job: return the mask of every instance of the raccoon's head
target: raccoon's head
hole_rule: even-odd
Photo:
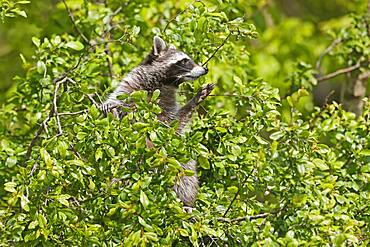
[[[159,36],[155,36],[153,40],[153,47],[152,52],[148,56],[142,63],[142,65],[147,66],[151,66],[157,71],[161,74],[163,84],[178,86],[183,82],[194,80],[203,75],[207,74],[208,69],[197,64],[186,54],[176,49],[174,45],[167,45]]]

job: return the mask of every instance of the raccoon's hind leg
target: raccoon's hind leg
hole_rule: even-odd
[[[197,165],[196,161],[192,160],[185,164],[182,164],[182,168],[188,170],[194,171],[195,174],[192,176],[183,176],[178,179],[175,182],[174,190],[179,198],[185,204],[184,210],[191,213],[193,206],[197,196],[199,187],[196,166]],[[190,122],[193,113],[197,105],[204,101],[206,97],[210,94],[213,89],[215,85],[213,84],[207,84],[184,106],[180,109],[178,114],[179,124],[178,133],[182,133],[183,130],[187,123]]]
[[[194,204],[196,197],[197,197],[199,185],[198,184],[198,180],[196,168],[196,161],[192,160],[185,164],[182,164],[182,168],[186,170],[189,170],[194,171],[195,174],[192,176],[185,176],[187,175],[182,176],[175,181],[174,190],[178,197],[184,204],[186,208],[191,209]]]

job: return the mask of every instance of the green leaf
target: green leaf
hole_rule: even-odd
[[[203,156],[201,156],[198,158],[198,162],[201,168],[202,167],[204,169],[210,169],[210,164],[208,160],[208,159]]]
[[[95,160],[97,161],[103,157],[103,153],[101,148],[97,148],[97,150],[95,152]]]
[[[115,214],[118,208],[116,207],[112,208],[111,208],[107,214],[107,216],[111,216]]]
[[[62,204],[68,207],[69,206],[69,202],[68,200],[71,196],[67,194],[62,194],[58,196],[57,195],[57,200]]]
[[[41,157],[43,158],[46,165],[49,169],[50,169],[53,163],[53,162],[49,153],[43,148],[41,148],[40,151]]]
[[[268,142],[264,140],[264,139],[259,136],[255,135],[254,137],[257,141],[259,143],[263,145],[267,145],[268,143]]]
[[[39,47],[41,43],[39,38],[35,37],[32,37],[32,41],[36,47]]]
[[[30,210],[28,204],[29,204],[29,200],[26,196],[22,194],[20,197],[21,201],[20,200],[21,204],[21,208],[28,212]]]
[[[66,43],[66,47],[70,48],[74,50],[80,51],[80,50],[84,49],[84,45],[81,42],[77,41],[70,41]]]
[[[313,159],[312,161],[316,167],[323,171],[328,170],[329,168],[329,166],[321,159],[315,158],[317,159]]]
[[[139,216],[138,219],[139,223],[143,226],[144,226],[145,229],[149,231],[153,231],[153,227],[147,224],[143,218]]]
[[[141,190],[140,193],[140,201],[144,208],[146,208],[149,204],[149,200],[147,196],[144,191]]]
[[[233,145],[231,151],[234,156],[237,157],[241,154],[241,149],[239,145]]]
[[[359,154],[363,156],[370,156],[370,149],[364,149],[360,151]]]
[[[184,172],[185,175],[188,176],[194,176],[195,174],[196,173],[192,170],[189,170],[185,169]]]
[[[45,216],[41,213],[38,214],[38,219],[39,225],[41,228],[45,228],[47,223],[47,220]]]
[[[10,168],[14,166],[15,164],[16,166],[17,161],[17,157],[15,156],[10,156],[12,157],[8,157],[6,160],[5,165]]]
[[[37,64],[37,69],[38,73],[43,74],[46,72],[46,66],[44,62],[42,61],[38,61]]]
[[[29,223],[31,224],[28,225],[28,229],[35,229],[36,227],[37,225],[38,227],[39,222],[36,220],[33,221]]]
[[[64,158],[66,157],[66,154],[68,147],[67,143],[64,141],[60,141],[57,148],[59,153],[63,159]]]
[[[275,132],[270,135],[270,139],[274,140],[278,140],[285,135],[280,131],[276,131],[278,132]]]
[[[17,186],[15,182],[8,182],[4,184],[5,187],[4,188],[6,191],[11,192],[16,192],[16,191],[15,187]]]
[[[160,90],[156,89],[152,94],[152,96],[151,100],[154,102],[157,100],[160,95]]]

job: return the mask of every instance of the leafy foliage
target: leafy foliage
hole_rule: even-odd
[[[10,0],[1,0],[0,5],[0,17],[3,22],[4,22],[5,17],[10,17],[10,18],[18,16],[27,17],[27,15],[25,11],[20,9],[19,6],[30,3],[30,1],[24,0],[16,0],[18,1]]]
[[[17,92],[1,107],[0,120],[0,245],[52,245],[197,246],[322,245],[368,245],[370,228],[369,184],[370,176],[370,105],[367,101],[363,115],[357,118],[334,103],[322,109],[316,107],[307,119],[297,110],[297,102],[308,93],[303,87],[309,87],[313,79],[310,64],[300,63],[292,76],[292,94],[283,101],[278,89],[256,77],[250,65],[247,40],[257,36],[255,26],[243,20],[243,9],[236,3],[231,9],[227,3],[195,1],[192,5],[177,6],[175,2],[130,1],[122,5],[121,1],[111,1],[106,5],[84,1],[67,1],[68,10],[74,17],[74,32],[55,34],[50,37],[32,39],[35,51],[32,61],[24,61],[27,72],[26,77],[17,77]],[[126,96],[136,104],[121,121],[110,115],[104,118],[89,99],[98,95],[104,97],[123,75],[142,60],[143,54],[149,51],[153,34],[159,34],[193,56],[196,60],[205,62],[226,39],[223,46],[209,61],[210,74],[198,81],[182,85],[179,100],[184,101],[204,83],[210,81],[218,84],[214,94],[206,102],[183,137],[175,133],[177,122],[167,126],[155,119],[160,110],[155,94],[149,99],[146,91],[142,91]],[[197,159],[201,187],[193,214],[186,214],[172,189],[177,178],[190,172],[181,168],[180,164]],[[281,109],[287,101],[290,118],[285,119]],[[153,143],[153,147],[147,145],[147,139]],[[64,8],[62,1],[57,7]]]

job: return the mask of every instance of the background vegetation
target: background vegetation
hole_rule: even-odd
[[[366,97],[368,93],[370,32],[368,3],[364,0],[306,1],[280,0],[229,1],[197,0],[193,1],[113,0],[20,1],[0,0],[0,103],[0,246],[28,245],[181,246],[302,246],[367,246],[370,242],[370,134],[370,108]],[[155,120],[159,110],[154,97],[148,103],[145,91],[130,96],[136,103],[136,108],[120,121],[110,116],[104,118],[89,100],[104,98],[127,72],[139,63],[150,49],[152,38],[156,34],[188,53],[199,63],[208,61],[209,74],[193,83],[185,83],[180,89],[179,101],[183,102],[207,82],[218,85],[212,95],[201,108],[185,136],[175,135],[176,123],[168,127]],[[190,173],[181,169],[180,164],[192,159],[198,161],[201,189],[193,213],[185,214],[172,189],[176,177]],[[154,147],[146,147],[146,137],[153,141]]]

